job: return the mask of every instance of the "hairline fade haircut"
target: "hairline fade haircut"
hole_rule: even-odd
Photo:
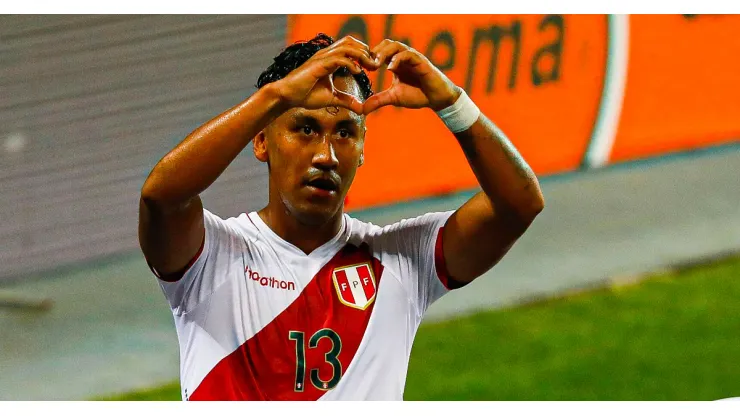
[[[329,46],[335,42],[333,38],[323,33],[320,33],[312,39],[307,41],[297,42],[289,46],[273,59],[273,63],[264,71],[260,74],[255,88],[259,89],[268,84],[284,78],[292,71],[301,66],[317,52]],[[353,74],[345,67],[341,67],[335,73],[335,75],[342,76],[352,76],[358,84],[363,100],[367,100],[373,93],[371,82],[363,69],[360,74]]]

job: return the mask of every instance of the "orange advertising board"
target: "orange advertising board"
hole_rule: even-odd
[[[412,15],[324,16],[295,16],[291,19],[290,42],[304,40],[323,32],[338,38],[350,33],[372,46],[387,38],[398,39],[423,52],[457,84],[463,86],[481,109],[501,127],[538,173],[553,173],[578,168],[589,140],[599,104],[606,56],[606,20],[604,16],[475,15],[471,16]],[[369,116],[365,148],[366,163],[359,171],[348,199],[348,208],[370,206],[474,187],[476,181],[453,135],[447,131],[431,110],[413,110],[384,108]],[[383,70],[370,74],[376,91],[389,85],[392,77]]]
[[[740,112],[739,86],[731,83],[733,74],[740,74],[740,16],[629,16],[625,28],[630,42],[614,43],[612,18],[602,15],[296,15],[289,17],[288,43],[309,39],[321,31],[337,39],[350,34],[373,46],[386,38],[402,41],[423,53],[455,83],[463,87],[487,116],[502,129],[540,176],[585,168],[594,137],[599,136],[604,162],[633,159],[669,151],[698,147],[738,138],[740,127]],[[359,170],[348,198],[347,209],[362,208],[473,188],[478,185],[456,141],[431,110],[411,110],[386,107],[368,116],[364,166]],[[369,73],[376,92],[387,87],[393,77],[386,70]],[[613,69],[614,48],[627,48],[624,74]],[[612,130],[600,128],[606,111],[612,115],[615,125]],[[605,93],[609,86],[620,85],[620,94]],[[624,78],[615,85],[614,75]]]
[[[714,145],[739,140],[740,134],[740,15],[693,15],[630,15],[629,62],[621,117],[610,160],[615,162]]]

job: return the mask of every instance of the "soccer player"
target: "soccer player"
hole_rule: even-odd
[[[153,168],[141,191],[139,234],[141,248],[171,307],[179,340],[181,391],[184,400],[402,400],[412,342],[426,309],[447,292],[466,285],[496,264],[534,220],[545,204],[536,176],[503,134],[470,99],[423,55],[398,41],[385,40],[373,48],[349,36],[338,41],[320,33],[315,39],[287,47],[260,77],[255,94],[195,130]],[[344,200],[358,168],[362,165],[366,115],[386,105],[435,111],[462,149],[483,190],[455,211],[430,213],[382,227],[360,221],[344,213]],[[269,200],[265,208],[225,220],[203,208],[200,196],[251,141],[255,158],[267,164],[269,175]],[[395,75],[390,89],[373,94],[365,70],[375,71],[383,64]],[[424,137],[407,137],[426,147]]]

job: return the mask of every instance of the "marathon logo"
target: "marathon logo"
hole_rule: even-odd
[[[268,287],[278,289],[295,291],[295,282],[288,282],[280,280],[274,277],[261,276],[258,272],[253,270],[247,265],[245,268],[245,273],[248,278],[264,287]]]

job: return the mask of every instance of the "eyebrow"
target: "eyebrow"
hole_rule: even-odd
[[[361,116],[357,115],[349,115],[336,122],[336,125],[340,127],[353,126],[360,126],[362,122]],[[319,125],[319,121],[314,117],[310,115],[304,113],[298,112],[300,113],[293,114],[292,117],[293,122],[298,123],[303,123]]]
[[[292,115],[292,120],[296,123],[298,123],[319,124],[317,119],[316,118],[306,114],[301,113],[297,113]]]
[[[342,128],[359,128],[361,125],[361,121],[353,118],[346,118],[336,123],[337,127]]]

